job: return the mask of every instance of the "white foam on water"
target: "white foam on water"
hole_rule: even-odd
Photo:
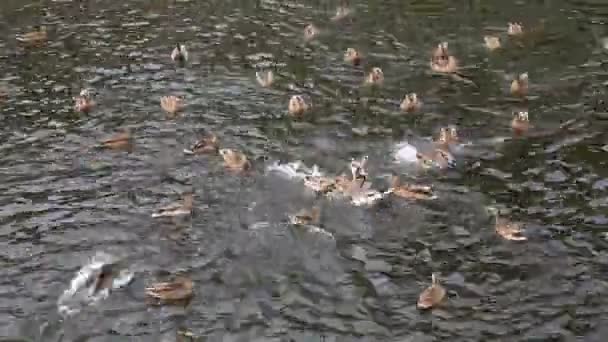
[[[95,293],[96,278],[101,271],[103,266],[117,261],[114,257],[101,251],[91,258],[90,262],[82,267],[76,274],[70,283],[70,285],[59,298],[57,302],[58,312],[65,316],[73,315],[79,312],[84,308],[108,297],[111,289],[106,288],[99,290]],[[122,270],[119,275],[113,279],[111,288],[116,289],[124,286],[130,283],[133,277],[133,273],[127,270]]]

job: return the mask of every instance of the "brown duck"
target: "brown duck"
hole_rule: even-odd
[[[432,274],[432,284],[423,291],[420,295],[416,306],[420,309],[429,309],[435,307],[441,303],[444,298],[446,294],[446,290],[440,285],[438,280],[435,274]]]
[[[229,169],[237,171],[242,171],[251,169],[251,164],[246,155],[241,152],[230,149],[220,149],[219,152],[222,157],[223,157],[224,161],[224,165]]]
[[[429,199],[433,198],[432,190],[430,186],[415,185],[409,184],[401,184],[398,174],[392,177],[392,181],[391,188],[388,190],[395,195],[402,198],[420,200]]]
[[[309,210],[305,209],[300,210],[299,212],[294,215],[290,215],[290,220],[292,224],[297,225],[310,225],[315,224],[319,222],[320,214],[320,208],[316,206]]]
[[[117,134],[112,137],[101,142],[101,146],[105,148],[114,149],[130,149],[132,146],[132,138],[129,129],[124,129],[123,131]]]
[[[197,142],[193,145],[192,145],[190,149],[184,149],[184,154],[208,154],[206,153],[214,154],[218,153],[219,149],[219,144],[217,136],[213,134],[209,134],[211,135],[204,137]]]
[[[189,299],[193,296],[193,281],[187,277],[181,276],[176,276],[173,281],[157,283],[145,289],[145,294],[149,297],[157,300],[161,303],[171,303],[183,301]]]

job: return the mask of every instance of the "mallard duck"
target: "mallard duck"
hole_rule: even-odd
[[[193,205],[194,193],[184,193],[182,202],[173,203],[158,209],[152,214],[152,217],[167,217],[174,216],[189,215],[192,213]]]
[[[361,60],[361,56],[359,52],[355,49],[353,48],[347,48],[344,54],[344,61],[353,65],[356,66],[360,65]]]
[[[318,193],[324,194],[335,190],[336,183],[334,179],[328,177],[320,176],[309,175],[304,178],[304,185],[310,189]]]
[[[513,22],[509,22],[508,24],[507,33],[509,36],[519,36],[523,34],[523,25],[520,23]]]
[[[290,115],[298,118],[303,116],[303,114],[309,110],[310,106],[302,95],[295,95],[290,98],[290,100],[288,106],[288,110]]]
[[[246,155],[238,151],[230,149],[220,149],[219,152],[221,156],[222,156],[224,160],[224,164],[228,169],[237,170],[247,170],[251,168],[251,164]]]
[[[183,109],[183,102],[181,98],[174,96],[165,96],[161,97],[160,102],[162,109],[165,110],[169,117],[172,118],[176,117],[177,113]]]
[[[382,69],[378,67],[375,67],[371,69],[370,73],[366,76],[365,81],[366,84],[371,85],[379,86],[383,84],[384,80],[384,75]]]
[[[35,30],[24,34],[17,37],[17,40],[23,43],[35,45],[40,44],[46,41],[48,37],[47,31],[45,26],[35,26]]]
[[[123,131],[117,134],[112,137],[101,142],[101,146],[105,148],[114,149],[122,149],[129,148],[132,143],[132,138],[129,129],[124,129]]]
[[[527,72],[519,75],[513,80],[510,87],[510,91],[512,95],[520,97],[524,97],[528,94],[529,82],[529,77]]]
[[[436,306],[441,303],[444,298],[446,294],[445,287],[441,286],[435,274],[432,274],[432,284],[423,291],[420,295],[416,306],[420,309],[429,309]]]
[[[269,87],[273,84],[274,80],[274,74],[272,70],[267,70],[265,71],[260,71],[256,72],[256,79],[259,84],[263,87]]]
[[[305,209],[300,210],[299,212],[294,215],[289,215],[290,222],[295,225],[309,225],[318,223],[320,216],[320,208],[316,206],[309,210]]]
[[[219,149],[219,145],[217,136],[213,134],[209,134],[211,135],[204,137],[197,142],[189,149],[184,149],[184,154],[198,154],[213,153],[217,153]]]
[[[315,38],[319,34],[319,30],[312,24],[308,24],[304,29],[304,39],[307,41],[309,41]]]
[[[485,45],[488,50],[493,51],[498,49],[501,48],[501,42],[499,37],[493,36],[484,36],[484,41]]]
[[[420,165],[424,167],[437,167],[441,169],[447,168],[451,168],[455,167],[456,163],[454,158],[452,154],[448,151],[442,148],[436,148],[429,153],[416,152],[416,157]]]
[[[407,184],[401,184],[398,174],[392,177],[392,183],[389,192],[399,197],[404,197],[402,198],[421,200],[434,198],[431,187],[427,186]]]
[[[500,214],[499,210],[493,207],[489,207],[488,210],[494,217],[495,221],[495,229],[496,233],[505,239],[515,241],[524,241],[528,239],[525,236],[521,235],[522,233],[523,224],[519,222],[513,222],[499,216]]]
[[[528,112],[526,111],[519,111],[513,113],[513,118],[511,122],[511,126],[513,130],[513,131],[516,135],[520,135],[525,133],[529,130],[530,126],[529,118],[528,116]]]
[[[150,297],[165,303],[176,302],[182,301],[191,298],[193,295],[193,281],[185,276],[176,276],[173,281],[157,283],[145,289],[145,294]]]
[[[86,113],[90,112],[95,105],[96,104],[94,100],[93,101],[91,95],[89,91],[90,90],[84,89],[80,92],[79,96],[74,97],[74,109],[79,112]]]
[[[171,55],[171,59],[175,62],[178,63],[182,63],[182,64],[188,61],[188,52],[185,45],[178,43],[176,43],[176,45],[172,51]]]
[[[435,142],[438,147],[444,148],[447,150],[450,146],[459,143],[459,138],[458,133],[456,127],[451,126],[449,127],[444,127],[440,128],[439,134]]]
[[[405,95],[400,105],[400,109],[405,112],[410,113],[416,112],[417,111],[421,108],[422,104],[422,103],[418,98],[416,93],[410,93]]]
[[[430,66],[433,71],[441,73],[455,73],[458,68],[458,62],[456,58],[449,53],[448,46],[448,42],[442,42],[433,50],[430,65]]]

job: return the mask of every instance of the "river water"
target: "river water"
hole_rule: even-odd
[[[510,1],[351,1],[351,17],[332,22],[338,1],[136,1],[34,1],[0,0],[0,86],[5,95],[0,101],[0,139],[0,335],[35,341],[602,341],[608,333],[608,147],[606,94],[608,41],[608,5],[596,0]],[[401,174],[404,180],[434,186],[436,200],[410,201],[392,197],[372,206],[355,206],[345,201],[313,196],[300,182],[267,170],[274,163],[299,161],[335,175],[345,170],[350,160],[368,154],[370,181],[379,189],[387,189],[391,174]],[[58,310],[58,301],[80,268],[100,254],[113,257],[132,272],[132,282],[68,315]],[[464,146],[455,169],[423,171],[394,162],[394,147],[411,137],[428,138],[445,125],[456,126]],[[144,299],[145,286],[182,270],[195,281],[195,296],[188,307],[150,306]],[[223,146],[245,151],[254,165],[248,174],[225,171],[218,155],[185,156],[181,151],[208,132],[216,133]],[[474,85],[428,72],[431,48],[446,40]],[[153,210],[194,189],[195,203],[192,219],[152,219]],[[497,235],[486,206],[500,207],[510,220],[524,222],[526,241],[508,241]],[[440,307],[424,312],[415,308],[419,293],[429,284],[434,271],[449,294]],[[287,215],[315,205],[320,207],[323,234],[287,224]],[[131,128],[135,145],[131,152],[95,149],[95,144],[125,127]],[[511,139],[511,111],[527,109],[534,130],[556,132]],[[310,96],[314,108],[300,121],[287,116],[287,102],[294,93]],[[15,38],[39,23],[48,27],[48,43],[38,47],[22,46]],[[187,106],[178,119],[168,120],[158,104],[163,95],[183,96]],[[524,71],[530,74],[530,94],[526,102],[508,94],[511,78]],[[98,106],[89,114],[75,113],[72,98],[83,88],[91,88]],[[400,114],[399,102],[407,92],[416,92],[424,103],[420,114]],[[384,69],[385,84],[377,89],[362,88],[363,72],[376,65]],[[176,67],[168,57],[176,42],[186,42],[191,58],[185,67]],[[521,21],[531,37],[517,43],[505,38],[508,21]],[[343,62],[344,50],[356,46],[365,58],[359,69]],[[255,71],[274,69],[277,81],[268,89],[255,82]],[[501,35],[505,48],[490,53],[483,45],[483,35]],[[321,30],[317,39],[306,43],[301,32],[311,22]],[[577,122],[570,130],[555,130],[571,118]]]

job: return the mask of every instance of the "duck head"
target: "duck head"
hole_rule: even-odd
[[[484,41],[485,45],[488,50],[493,51],[497,49],[501,48],[501,42],[499,37],[491,36],[484,36]]]
[[[523,33],[523,26],[521,23],[515,22],[510,22],[508,23],[507,34],[511,36],[515,36],[522,35]]]
[[[347,48],[347,49],[344,54],[344,61],[353,65],[356,66],[360,65],[361,59],[360,53],[355,49],[353,48]]]
[[[410,113],[414,112],[420,109],[420,108],[422,104],[418,98],[416,93],[408,93],[410,94],[406,94],[400,105],[401,110]]]
[[[382,69],[378,67],[374,67],[367,76],[365,82],[366,83],[372,85],[382,85],[384,81],[384,75]]]
[[[302,95],[295,95],[290,98],[290,100],[288,106],[288,110],[290,114],[291,115],[295,117],[300,117],[309,109],[309,105],[306,101]]]

